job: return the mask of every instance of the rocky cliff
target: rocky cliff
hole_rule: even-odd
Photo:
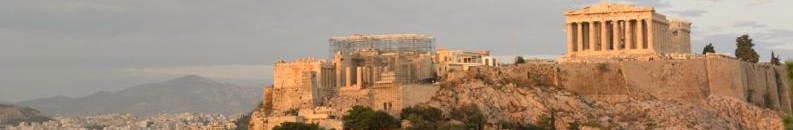
[[[43,115],[37,110],[27,107],[22,107],[10,105],[0,104],[0,126],[5,125],[15,125],[19,123],[20,122],[38,122],[50,120],[50,118]]]
[[[732,98],[713,96],[708,97],[704,103],[693,103],[659,99],[652,96],[638,96],[630,97],[626,100],[603,100],[607,98],[590,98],[562,89],[563,87],[555,86],[556,81],[549,77],[555,70],[536,70],[550,68],[531,66],[509,67],[499,69],[492,68],[482,71],[456,72],[444,81],[436,96],[427,104],[447,111],[455,107],[472,104],[477,106],[488,118],[489,124],[500,124],[506,122],[524,125],[532,124],[536,125],[543,120],[550,121],[555,129],[566,129],[571,125],[576,125],[582,128],[609,129],[738,129],[783,129],[782,122],[779,113]],[[595,88],[609,86],[590,86]]]

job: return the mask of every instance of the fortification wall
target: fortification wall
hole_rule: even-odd
[[[571,63],[559,64],[559,82],[562,87],[591,98],[602,99],[606,101],[623,101],[627,100],[630,92],[624,76],[622,74],[622,68],[620,67],[618,62],[612,62],[608,63]]]
[[[402,91],[402,86],[394,84],[377,84],[370,88],[373,94],[372,95],[373,104],[370,107],[375,110],[382,110],[394,115],[400,111],[403,105],[403,101],[402,96],[407,92]]]
[[[675,100],[689,102],[697,102],[702,101],[707,98],[709,92],[707,75],[706,60],[654,60],[652,61],[631,61],[621,62],[622,73],[626,81],[626,86],[635,90],[634,94],[641,92],[650,94],[660,99],[669,100]]]
[[[743,100],[745,99],[745,90],[747,85],[746,78],[747,78],[743,69],[741,61],[736,60],[728,58],[715,56],[707,56],[707,61],[709,81],[709,85],[712,95],[728,97],[734,97]]]
[[[710,55],[702,57],[693,57],[677,59],[670,59],[623,61],[613,61],[596,63],[576,62],[557,63],[559,74],[557,78],[561,87],[589,97],[606,101],[622,101],[649,96],[660,99],[696,103],[701,103],[711,96],[728,97],[746,101],[757,105],[776,110],[790,112],[791,108],[790,97],[787,77],[784,67],[744,62],[733,58],[717,55]]]

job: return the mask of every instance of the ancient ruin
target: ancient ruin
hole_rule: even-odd
[[[492,119],[516,119],[536,120],[534,116],[550,112],[540,105],[575,103],[580,106],[562,109],[595,111],[599,116],[577,112],[567,120],[562,119],[556,128],[565,128],[571,120],[614,116],[611,112],[592,106],[589,99],[606,103],[641,104],[645,101],[653,102],[652,106],[674,107],[678,105],[660,104],[656,102],[674,102],[697,108],[696,115],[708,116],[711,108],[718,110],[730,109],[731,114],[749,110],[756,114],[746,116],[766,120],[779,119],[760,115],[771,115],[775,112],[788,113],[793,112],[785,67],[764,63],[748,63],[729,56],[713,53],[702,55],[691,53],[690,33],[691,23],[681,20],[669,20],[665,15],[656,13],[653,7],[639,7],[631,5],[603,3],[566,12],[567,51],[556,61],[530,61],[526,64],[501,67],[500,63],[486,50],[470,51],[435,49],[435,37],[418,34],[357,35],[329,38],[331,55],[329,59],[303,58],[291,61],[277,60],[274,67],[274,86],[264,88],[263,104],[253,112],[250,125],[251,129],[269,129],[283,122],[311,122],[326,128],[343,129],[340,118],[354,105],[368,106],[376,110],[382,110],[397,116],[402,108],[424,103],[441,107],[472,101],[487,101],[488,105],[480,105]],[[719,127],[719,123],[689,126],[702,129],[713,128],[776,128],[774,123],[747,126],[739,123],[752,122],[745,120],[730,122],[732,116],[723,116],[731,126]],[[441,89],[438,84],[453,82],[475,88]],[[491,95],[456,95],[456,93],[491,94],[495,97],[502,96],[506,101],[478,98]],[[566,99],[548,99],[537,97],[538,93],[549,93]],[[538,113],[497,113],[503,111],[528,109]],[[733,109],[723,104],[738,104],[742,106],[753,106],[746,103],[759,107]],[[503,95],[529,96],[533,101],[525,101],[526,98],[510,98]],[[524,89],[525,86],[545,86],[553,89]],[[611,125],[633,128],[649,128],[617,123]],[[516,102],[531,102],[517,105],[533,108],[512,108],[516,105],[512,100]],[[494,128],[498,128],[496,120],[487,122]],[[679,124],[671,124],[677,129],[686,127]],[[502,92],[492,86],[511,90]],[[563,102],[550,102],[546,100],[568,100]],[[681,116],[681,113],[667,113],[667,115]],[[486,104],[481,102],[473,102],[473,104]],[[633,110],[626,108],[625,113]]]
[[[333,56],[330,60],[310,58],[303,58],[292,61],[277,60],[274,67],[274,86],[263,89],[265,94],[262,104],[268,104],[269,109],[267,113],[257,113],[253,115],[252,128],[269,129],[283,122],[312,122],[320,124],[324,127],[341,129],[341,123],[339,119],[346,110],[355,105],[362,105],[371,107],[377,110],[383,110],[396,115],[404,107],[427,101],[438,87],[433,83],[441,69],[435,65],[444,66],[442,72],[459,67],[464,70],[471,66],[480,66],[484,65],[495,66],[499,65],[494,58],[488,57],[489,52],[484,50],[475,52],[440,50],[436,53],[435,48],[434,37],[426,35],[414,34],[362,35],[357,34],[343,37],[334,37],[329,40]],[[449,60],[442,61],[435,60],[438,55]]]
[[[566,18],[567,52],[561,59],[561,61],[580,60],[590,58],[596,58],[629,57],[658,55],[678,53],[679,54],[686,54],[690,53],[690,31],[691,23],[681,20],[668,20],[665,15],[656,13],[652,7],[638,7],[630,5],[601,3],[597,5],[585,7],[579,10],[570,10],[565,13]]]

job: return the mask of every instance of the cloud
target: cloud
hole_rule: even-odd
[[[161,67],[139,68],[132,68],[116,69],[119,71],[129,73],[145,74],[164,75],[176,76],[189,75],[198,75],[212,78],[249,79],[272,79],[272,65],[217,65],[215,66],[194,66],[172,67]]]
[[[750,0],[750,2],[746,5],[751,6],[755,6],[767,4],[774,2],[774,0]]]
[[[732,27],[737,28],[765,28],[769,26],[762,24],[761,24],[756,21],[737,21],[732,23]]]
[[[708,11],[695,9],[693,10],[676,11],[672,11],[669,13],[673,13],[678,15],[682,17],[699,17],[703,15],[703,14],[707,12]]]
[[[666,8],[671,6],[670,2],[665,0],[617,0],[617,2],[624,2],[633,4],[639,6],[651,6],[657,8]]]

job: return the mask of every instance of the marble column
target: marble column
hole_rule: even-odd
[[[345,70],[345,86],[348,87],[352,87],[351,78],[351,69],[350,67],[346,67]]]
[[[636,21],[636,25],[638,28],[636,34],[640,34],[636,37],[638,40],[635,40],[639,43],[636,43],[637,49],[645,49],[644,38],[644,36],[647,34],[644,34],[644,25],[642,24],[644,20],[645,19],[639,19]]]
[[[596,36],[596,32],[595,34],[596,29],[595,29],[596,27],[594,23],[595,23],[594,21],[590,21],[587,27],[587,30],[589,34],[587,34],[588,36],[588,48],[586,48],[590,51],[595,51],[596,44],[595,44],[597,39]]]
[[[361,67],[356,67],[356,87],[361,88],[363,87],[363,68]]]
[[[576,33],[574,28],[574,24],[572,23],[568,23],[566,24],[567,36],[567,53],[570,54],[574,52],[573,47],[574,46],[575,46],[573,38],[573,34]]]
[[[654,48],[656,41],[655,39],[657,35],[656,36],[657,29],[655,27],[655,21],[652,19],[648,19],[648,43],[648,49],[649,49],[654,51]]]
[[[629,50],[633,49],[634,45],[634,42],[633,42],[635,34],[635,28],[633,27],[633,23],[631,19],[627,19],[626,22],[626,38],[625,42],[626,46],[626,49]]]
[[[577,34],[576,39],[577,37],[577,47],[576,51],[579,52],[583,51],[583,22],[579,22],[581,23],[578,23],[576,28],[577,28],[576,32]]]
[[[601,51],[609,51],[608,48],[608,30],[607,21],[601,21],[600,28],[600,37]]]
[[[612,23],[612,38],[613,36],[612,43],[612,50],[620,50],[619,45],[620,39],[620,25],[619,20],[614,20]]]

